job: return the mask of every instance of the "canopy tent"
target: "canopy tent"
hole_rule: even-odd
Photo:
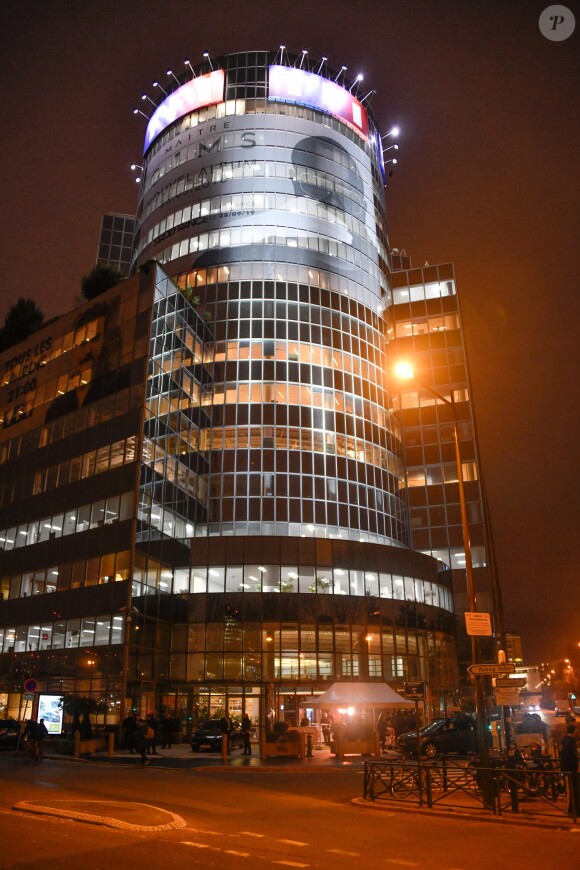
[[[414,706],[414,702],[405,699],[391,688],[388,684],[379,682],[368,683],[358,682],[337,682],[321,695],[306,702],[304,706],[328,707],[361,705],[366,708],[410,708]]]

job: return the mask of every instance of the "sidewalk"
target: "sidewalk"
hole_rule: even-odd
[[[281,757],[261,759],[259,744],[252,744],[252,756],[245,756],[240,749],[233,749],[225,761],[219,753],[207,752],[192,752],[188,743],[174,745],[169,749],[158,748],[157,755],[148,755],[148,769],[158,768],[244,770],[277,770],[286,769],[302,771],[328,769],[350,769],[357,768],[363,771],[365,759],[360,756],[348,756],[343,759],[336,758],[327,747],[312,750],[312,756],[302,760],[297,757]],[[105,750],[75,758],[50,752],[50,744],[46,743],[45,754],[47,759],[130,765],[141,768],[140,755],[123,749],[116,749],[111,759]]]

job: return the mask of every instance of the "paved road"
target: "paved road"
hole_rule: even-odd
[[[527,870],[532,866],[553,866],[556,854],[560,866],[575,866],[580,840],[580,833],[527,829],[500,824],[361,810],[349,802],[362,794],[361,770],[290,771],[176,770],[55,761],[32,765],[20,758],[5,754],[0,757],[0,867],[54,870],[108,870],[121,866],[125,870],[181,866],[248,869],[258,861],[261,867],[352,868],[363,861],[375,868],[416,868],[430,870]],[[153,834],[96,827],[71,821],[19,814],[10,809],[18,801],[142,801],[183,817],[187,827]]]

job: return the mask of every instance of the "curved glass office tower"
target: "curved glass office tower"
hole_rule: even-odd
[[[207,520],[197,522],[192,532],[190,565],[173,572],[173,591],[187,596],[190,624],[197,640],[174,653],[172,663],[188,653],[178,671],[199,686],[202,709],[231,708],[237,691],[247,707],[260,692],[267,709],[292,711],[296,693],[315,691],[332,679],[427,679],[436,696],[455,684],[450,583],[432,559],[410,550],[403,489],[405,481],[400,432],[387,384],[388,310],[391,302],[385,221],[382,146],[374,117],[354,87],[321,64],[283,53],[247,52],[207,61],[174,83],[148,122],[142,166],[134,268],[156,259],[203,316],[213,339],[204,346],[204,362],[212,378],[200,396],[207,418],[200,424],[199,447],[207,463]]]
[[[197,535],[266,534],[343,538],[399,545],[407,542],[404,508],[398,493],[403,473],[399,436],[386,387],[385,322],[382,317],[388,286],[380,139],[370,111],[336,82],[306,70],[278,64],[265,51],[232,55],[218,62],[224,67],[194,78],[180,89],[197,88],[203,99],[224,99],[171,120],[171,101],[177,102],[180,93],[170,94],[149,122],[138,216],[136,265],[155,257],[197,303],[216,339],[205,355],[213,376],[213,390],[204,397],[211,406],[211,427],[200,432],[200,447],[210,455],[209,527],[197,529]]]

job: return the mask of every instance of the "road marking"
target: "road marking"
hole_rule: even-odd
[[[279,864],[287,866],[298,867],[307,867],[311,866],[309,864],[286,861],[281,860],[279,861],[273,861],[274,864]]]
[[[308,846],[309,844],[304,842],[296,841],[288,839],[280,839],[276,841],[278,842],[290,845],[301,846]]]
[[[329,849],[324,851],[331,853],[343,855],[351,857],[360,857],[360,853],[346,851],[338,849]]]
[[[411,867],[420,865],[416,862],[412,862],[403,860],[385,858],[385,863]]]
[[[252,837],[259,838],[263,838],[266,836],[263,834],[245,831],[240,831],[242,832],[238,832],[238,835],[242,835]]]
[[[250,853],[248,853],[232,850],[224,850],[224,854],[229,854],[234,856],[243,857],[251,857]]]
[[[219,832],[217,832],[209,830],[201,829],[196,829],[188,826],[187,830],[195,833],[199,833],[204,835],[221,836],[223,835]]]
[[[204,844],[190,841],[181,841],[181,845],[186,845],[201,849],[208,849],[214,851],[221,851],[221,849]]]

